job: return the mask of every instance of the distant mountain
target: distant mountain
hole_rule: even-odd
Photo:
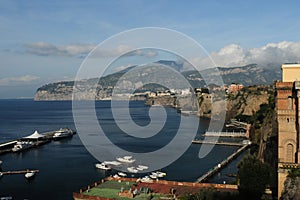
[[[232,83],[239,83],[245,86],[254,85],[271,85],[276,80],[281,79],[281,71],[278,66],[278,70],[274,67],[261,67],[254,64],[238,67],[225,68],[219,67],[217,68],[219,73],[216,73],[216,68],[207,69],[199,72],[197,71],[188,71],[180,72],[184,66],[174,61],[162,60],[146,65],[143,70],[136,70],[135,65],[124,70],[103,77],[98,80],[98,78],[94,78],[80,81],[80,91],[91,91],[91,90],[96,88],[97,92],[96,99],[98,100],[110,98],[116,84],[119,83],[117,87],[118,90],[124,93],[132,91],[143,92],[148,90],[153,91],[167,89],[163,87],[168,85],[173,88],[168,89],[184,89],[185,87],[182,80],[179,79],[177,75],[165,70],[166,66],[170,67],[181,73],[183,77],[182,79],[188,80],[191,86],[195,88],[198,87],[205,87],[206,85],[202,75],[208,76],[212,83],[217,78],[218,74],[222,76],[224,84],[230,85]],[[72,97],[74,81],[61,81],[63,82],[51,83],[43,86],[37,89],[35,96],[35,100],[71,100]],[[81,99],[93,99],[95,98],[91,93],[86,92],[86,94],[79,97]],[[124,77],[124,74],[131,70],[132,73],[130,73]],[[162,83],[160,84],[154,84],[156,83]]]

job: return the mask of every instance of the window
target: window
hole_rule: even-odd
[[[286,151],[286,162],[293,163],[294,161],[294,149],[293,145],[289,143],[287,146]]]

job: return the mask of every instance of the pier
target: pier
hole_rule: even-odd
[[[233,146],[243,146],[246,145],[242,143],[226,142],[213,141],[197,140],[192,140],[192,143],[195,144],[205,144],[218,145]]]
[[[247,132],[207,132],[203,135],[205,136],[218,137],[243,137],[247,138],[248,136],[247,137]]]
[[[18,151],[19,152],[21,152],[29,149],[38,147],[43,145],[52,141],[54,134],[59,130],[54,130],[56,131],[50,131],[39,134],[37,132],[37,134],[42,137],[33,138],[30,136],[20,138],[13,140],[8,141],[6,142],[0,143],[0,155],[3,154],[13,152],[12,150],[15,144],[17,144],[18,141],[29,141],[33,142],[33,146],[32,144],[31,146]],[[69,130],[73,132],[72,133],[71,135],[77,134],[76,133],[76,132],[70,129]]]
[[[198,178],[196,182],[202,182],[216,173],[220,170],[225,166],[232,160],[241,153],[245,150],[246,150],[249,145],[250,147],[250,144],[245,144],[247,145],[244,145],[235,152],[228,157],[220,163],[216,165],[216,166],[200,177]]]
[[[26,169],[28,170],[24,170],[12,171],[4,171],[0,172],[2,175],[12,175],[21,174],[25,174],[29,172],[39,173],[38,172],[40,171],[38,170],[32,170]]]

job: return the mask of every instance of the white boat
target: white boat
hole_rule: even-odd
[[[64,138],[71,137],[73,135],[73,131],[71,129],[67,128],[60,128],[57,132],[56,130],[53,136],[53,139],[56,140],[62,139]]]
[[[148,175],[151,177],[149,178],[155,179],[159,178],[154,174]]]
[[[25,174],[25,178],[30,179],[28,178],[32,178],[35,174],[35,172],[34,171],[30,171]]]
[[[132,173],[138,173],[138,170],[134,167],[128,167],[127,170]]]
[[[141,171],[148,169],[148,166],[140,165],[138,165],[137,168],[140,172]]]
[[[117,174],[116,174],[112,177],[117,179],[121,177]]]
[[[2,174],[4,173],[0,172],[0,178],[4,175]]]
[[[113,165],[118,166],[122,164],[123,163],[121,163],[117,161],[104,161],[103,163],[107,165]]]
[[[166,173],[158,171],[154,172],[151,172],[153,173],[149,176],[152,178],[151,175],[154,177],[157,178],[161,178],[167,175],[166,174]]]
[[[118,175],[124,177],[128,176],[127,175],[127,174],[122,172],[118,172]]]
[[[99,169],[108,170],[112,170],[110,169],[112,168],[107,165],[103,163],[99,163],[95,164],[95,167]]]
[[[148,176],[146,176],[140,179],[141,182],[151,183],[154,181]]]
[[[122,157],[118,157],[117,160],[121,162],[127,163],[131,163],[135,162],[135,159],[132,159],[132,156],[126,156]]]
[[[154,173],[157,177],[161,177],[159,178],[166,176],[166,173],[164,172],[157,171]]]
[[[16,152],[24,150],[32,147],[34,144],[33,142],[23,141],[18,141],[14,146],[12,149],[13,152]]]

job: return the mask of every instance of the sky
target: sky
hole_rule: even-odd
[[[300,22],[299,1],[242,1],[238,0],[176,1],[169,0],[151,1],[136,0],[106,1],[75,1],[68,0],[38,1],[30,0],[26,1],[8,0],[0,0],[0,98],[22,98],[33,97],[36,89],[44,84],[57,81],[74,79],[84,59],[95,46],[116,34],[130,29],[148,27],[158,27],[170,29],[180,32],[192,38],[203,46],[216,65],[225,67],[238,66],[254,63],[265,65],[272,63],[278,65],[280,71],[280,63],[300,61]],[[166,54],[160,54],[150,51],[135,51],[133,56],[123,62],[117,62],[120,69],[130,64],[139,64],[173,57]],[[113,49],[100,52],[102,57],[112,57],[116,52],[125,53],[135,47],[120,45]],[[194,60],[201,66],[212,67],[206,58],[196,56]],[[141,36],[145,41],[146,37]]]

